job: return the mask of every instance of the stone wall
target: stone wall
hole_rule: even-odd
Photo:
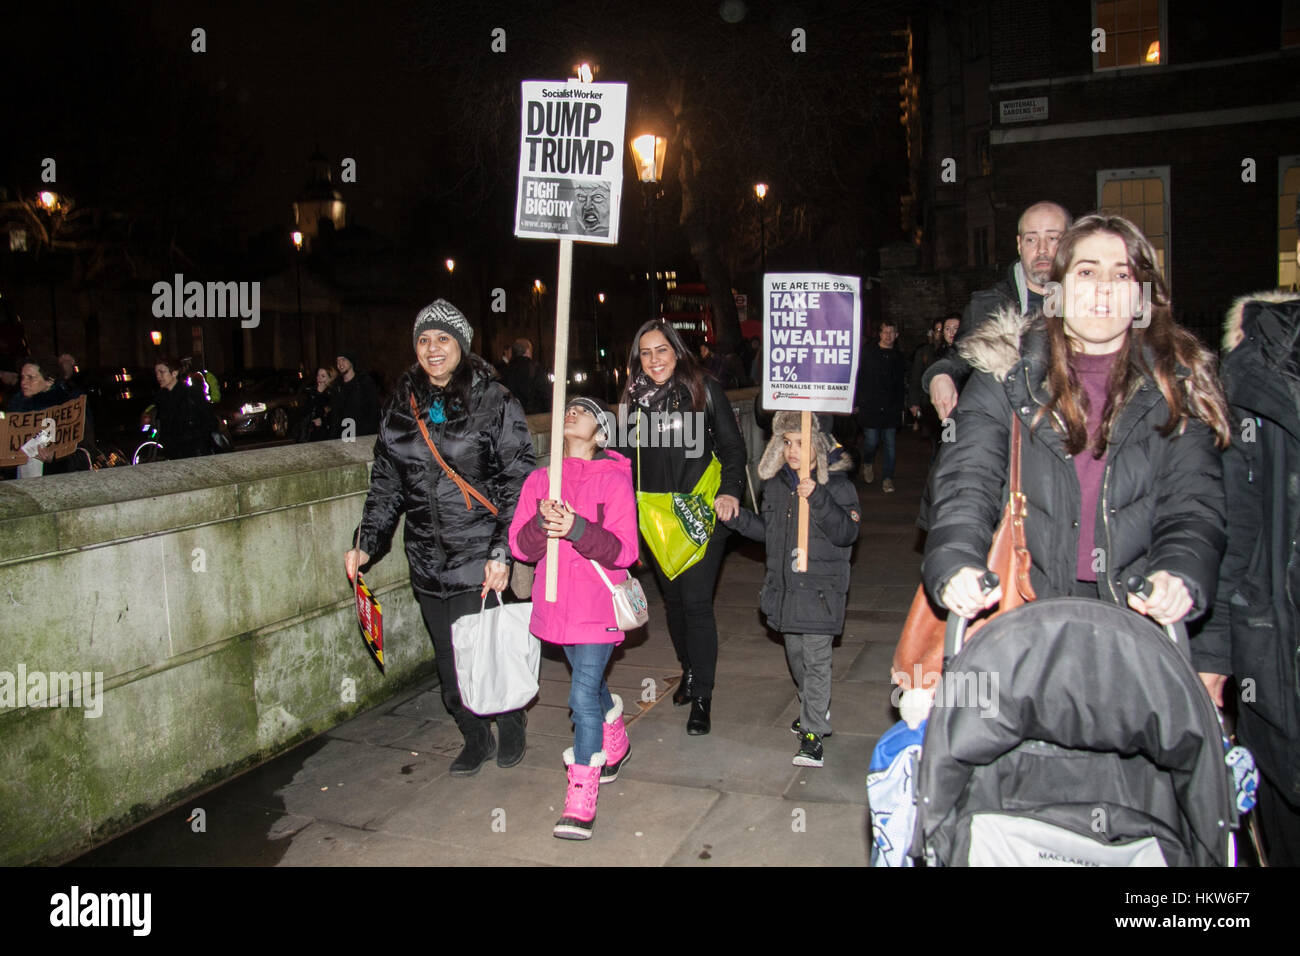
[[[384,609],[387,676],[380,675],[361,643],[342,566],[368,488],[371,442],[333,442],[248,451],[210,458],[0,483],[0,864],[57,863],[331,727],[432,672],[432,651],[410,587],[399,531],[392,551],[367,577]],[[65,693],[54,707],[46,674],[90,673],[94,693]],[[762,453],[762,439],[753,432],[752,389],[731,393],[753,459]],[[544,456],[549,439],[549,414],[529,417],[535,445]]]

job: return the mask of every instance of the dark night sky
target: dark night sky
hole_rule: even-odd
[[[306,159],[317,143],[335,166],[344,155],[358,159],[358,185],[345,190],[359,220],[388,233],[400,226],[401,198],[432,175],[427,159],[439,133],[429,103],[437,97],[432,76],[414,71],[407,44],[412,14],[427,3],[358,4],[309,2],[140,3],[53,16],[47,6],[17,14],[13,35],[46,36],[58,21],[59,51],[53,56],[30,44],[7,67],[21,66],[29,93],[17,99],[20,135],[11,128],[5,159],[5,183],[35,192],[42,157],[53,154],[59,162],[59,185],[75,195],[95,179],[107,194],[118,184],[103,178],[105,164],[151,170],[154,153],[190,152],[189,174],[199,177],[208,165],[194,147],[232,150],[227,213],[242,235],[288,219],[289,205],[306,177]],[[186,89],[218,111],[177,121],[166,99]],[[207,30],[207,53],[192,53],[190,31],[196,26]],[[186,136],[196,125],[227,141],[203,143],[202,136]]]
[[[477,69],[523,79],[522,62],[542,63],[535,78],[564,77],[573,58],[565,27],[586,16],[592,22],[617,24],[623,5],[605,0],[562,4],[530,3],[532,23],[545,22],[555,9],[555,35],[527,37],[519,6],[402,0],[361,5],[349,2],[218,0],[195,2],[149,2],[87,6],[40,3],[4,15],[9,36],[27,38],[0,67],[5,89],[24,91],[11,104],[0,183],[29,195],[38,190],[41,158],[57,157],[60,188],[82,202],[125,211],[156,210],[185,231],[209,224],[208,237],[226,246],[239,245],[267,227],[289,229],[292,202],[307,176],[307,157],[317,145],[333,165],[336,183],[349,203],[349,221],[398,239],[410,236],[417,202],[441,218],[453,168],[467,163],[467,152],[448,129],[443,97],[455,78],[437,56],[442,31],[472,39],[456,70]],[[789,44],[788,22],[816,21],[801,5],[759,0],[748,4],[745,24],[720,33],[777,51]],[[661,23],[670,39],[676,23],[668,5],[719,26],[719,3],[664,0]],[[488,53],[492,27],[506,27],[512,48],[504,57]],[[357,159],[356,185],[337,183],[341,158]],[[621,45],[640,41],[620,34],[616,25],[607,55],[615,61]],[[206,29],[206,53],[191,53],[191,29]],[[873,29],[869,15],[853,13],[854,29]],[[501,222],[500,239],[510,237],[510,222]],[[854,4],[832,3],[827,8],[859,10]],[[862,180],[847,157],[848,178]],[[625,195],[624,217],[636,215]],[[813,56],[807,66],[826,71]],[[638,90],[630,89],[630,112]]]

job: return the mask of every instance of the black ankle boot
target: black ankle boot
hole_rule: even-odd
[[[675,706],[682,706],[690,702],[693,696],[693,675],[691,670],[688,668],[683,671],[682,678],[672,696],[672,701]]]
[[[711,698],[697,698],[692,699],[691,709],[686,728],[689,735],[706,735],[710,733],[711,727],[710,711],[711,707]]]
[[[505,768],[513,767],[522,761],[526,751],[526,713],[522,710],[499,714],[496,719],[499,742],[497,757],[498,766]]]
[[[450,775],[467,777],[476,774],[485,762],[497,752],[496,742],[491,731],[490,722],[466,712],[457,716],[457,723],[465,739],[464,746],[449,768]]]

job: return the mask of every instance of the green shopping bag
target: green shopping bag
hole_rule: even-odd
[[[690,493],[670,492],[651,493],[640,490],[640,435],[638,426],[637,441],[637,485],[638,523],[641,533],[666,577],[671,581],[702,559],[714,530],[716,521],[713,503],[720,486],[721,464],[716,455],[711,453],[712,460]]]

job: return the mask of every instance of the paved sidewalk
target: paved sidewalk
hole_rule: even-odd
[[[441,704],[434,678],[84,856],[74,865],[865,865],[870,842],[864,775],[875,739],[896,719],[889,705],[888,663],[920,572],[915,519],[930,446],[911,432],[899,434],[898,493],[883,495],[879,483],[858,486],[864,508],[861,538],[855,554],[845,631],[833,650],[832,737],[825,742],[825,768],[795,768],[790,761],[798,745],[788,726],[799,710],[778,634],[768,633],[755,606],[763,575],[763,547],[744,541],[725,562],[716,598],[720,643],[711,735],[689,738],[684,731],[688,709],[671,705],[671,687],[680,676],[651,575],[643,578],[651,604],[651,624],[616,651],[608,683],[625,701],[633,753],[618,781],[602,788],[594,839],[581,843],[554,839],[550,831],[564,802],[565,774],[560,754],[573,740],[567,707],[568,673],[561,654],[544,649],[540,700],[529,711],[528,752],[522,764],[506,771],[490,763],[473,779],[452,778],[446,772],[462,741]],[[206,832],[195,834],[187,820],[195,806],[205,810]]]

